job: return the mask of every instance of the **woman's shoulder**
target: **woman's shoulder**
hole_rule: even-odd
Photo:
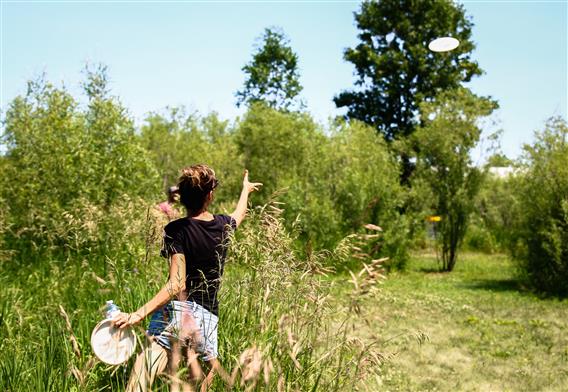
[[[181,218],[170,221],[164,228],[164,229],[167,233],[176,231],[183,227],[187,226],[189,224],[189,220],[184,218]]]
[[[217,214],[219,215],[214,215],[214,220],[216,221],[223,226],[230,226],[233,230],[236,229],[236,222],[234,218],[232,216],[223,214]]]

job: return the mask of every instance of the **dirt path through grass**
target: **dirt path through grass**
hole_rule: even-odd
[[[515,280],[513,266],[506,256],[463,255],[452,273],[438,273],[435,256],[423,255],[414,257],[407,273],[390,275],[380,292],[365,303],[365,311],[372,323],[361,327],[359,332],[364,336],[376,335],[380,337],[383,353],[398,353],[384,369],[381,375],[371,383],[366,382],[367,390],[418,391],[568,391],[568,300],[541,299],[521,289]],[[420,331],[425,332],[430,339],[420,345],[414,335]]]

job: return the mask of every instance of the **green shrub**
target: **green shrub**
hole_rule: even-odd
[[[408,196],[399,182],[399,165],[391,154],[383,138],[371,128],[357,121],[348,124],[340,124],[331,134],[328,153],[330,158],[325,178],[336,210],[339,214],[339,232],[343,235],[361,231],[364,225],[370,223],[381,227],[383,232],[376,257],[383,256],[391,257],[386,267],[402,270],[407,259],[407,248],[412,238],[410,228],[410,217],[402,214],[402,208]],[[319,194],[319,190],[314,190],[315,195]]]
[[[520,211],[520,196],[519,185],[523,174],[518,171],[504,178],[500,178],[489,173],[484,178],[481,189],[475,200],[474,214],[472,218],[472,226],[466,235],[465,244],[472,249],[488,252],[511,251],[514,256],[519,238],[514,228],[519,227]]]
[[[479,251],[487,253],[493,253],[497,251],[498,247],[495,239],[491,232],[487,228],[481,220],[477,219],[472,219],[472,221],[468,227],[466,234],[463,241],[466,248],[472,250]]]
[[[181,168],[200,163],[205,163],[214,168],[221,184],[216,193],[217,201],[221,203],[232,200],[240,192],[241,176],[244,167],[234,139],[234,133],[228,122],[221,120],[215,112],[202,117],[194,113],[189,115],[181,108],[170,108],[167,114],[152,113],[146,118],[145,123],[141,128],[140,137],[141,144],[145,147],[162,178],[162,186],[164,190],[176,183]]]
[[[325,137],[317,125],[308,114],[295,112],[285,112],[272,109],[261,103],[254,103],[249,109],[242,120],[237,124],[236,135],[236,142],[243,157],[243,163],[255,178],[264,183],[259,200],[267,201],[273,193],[295,184],[307,184],[317,174],[311,172],[314,161],[322,158],[319,154],[318,146],[326,142]]]
[[[399,214],[406,197],[399,183],[399,167],[389,151],[383,138],[367,126],[358,122],[332,124],[331,130],[325,131],[306,114],[300,113],[281,112],[262,105],[252,105],[236,132],[237,141],[247,167],[256,178],[265,183],[263,194],[265,202],[275,192],[282,191],[277,199],[285,204],[285,217],[289,224],[298,220],[301,237],[308,252],[312,249],[332,248],[346,235],[363,231],[363,226],[368,223],[379,225],[384,231],[376,257],[386,255],[391,256],[390,267],[402,268],[406,259],[406,249],[411,238],[409,218]]]
[[[104,215],[127,194],[131,197],[147,197],[156,193],[156,173],[144,149],[137,143],[132,122],[116,98],[110,97],[106,88],[106,76],[103,68],[95,72],[88,72],[85,88],[89,100],[86,109],[81,109],[73,97],[63,88],[58,89],[46,81],[30,82],[27,94],[16,98],[10,104],[5,117],[5,139],[7,149],[3,164],[4,186],[0,192],[0,198],[11,201],[8,219],[11,224],[11,231],[7,234],[13,243],[22,241],[24,249],[32,244],[53,247],[67,244],[68,235],[65,231],[66,213],[77,208],[82,204],[95,205]]]
[[[519,209],[521,220],[518,232],[524,246],[519,253],[521,269],[532,285],[538,290],[557,295],[568,295],[568,134],[568,127],[564,119],[552,118],[547,122],[544,131],[536,133],[536,140],[533,145],[524,147],[523,166],[525,171],[522,177],[519,196],[522,202]]]

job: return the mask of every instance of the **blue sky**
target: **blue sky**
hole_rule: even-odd
[[[341,113],[332,102],[333,95],[353,85],[353,66],[342,59],[343,50],[357,43],[353,12],[359,8],[359,2],[185,2],[181,1],[151,2],[1,1],[1,72],[0,105],[3,111],[11,99],[25,92],[26,82],[45,71],[49,80],[66,86],[76,96],[80,94],[79,85],[85,63],[104,63],[109,67],[113,94],[117,95],[139,123],[149,111],[156,111],[168,106],[184,105],[189,109],[205,113],[215,109],[222,117],[232,119],[243,112],[235,106],[234,92],[242,86],[244,78],[241,68],[250,59],[255,39],[268,26],[281,26],[290,38],[292,47],[299,55],[303,96],[311,113],[319,122]],[[505,154],[515,158],[520,152],[522,143],[531,142],[534,130],[542,128],[545,119],[553,115],[567,116],[567,64],[568,2],[484,1],[465,1],[464,5],[475,24],[472,39],[478,44],[473,56],[487,73],[469,84],[474,92],[495,97],[501,106],[493,118],[504,132],[502,143]]]

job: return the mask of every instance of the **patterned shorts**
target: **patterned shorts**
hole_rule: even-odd
[[[217,331],[218,317],[197,303],[190,301],[172,301],[162,308],[153,313],[147,332],[149,336],[154,336],[156,342],[167,350],[171,350],[173,342],[177,340],[183,345],[187,345],[188,341],[195,340],[194,345],[196,351],[204,361],[209,361],[218,357],[218,346]],[[195,339],[190,339],[191,335]]]

